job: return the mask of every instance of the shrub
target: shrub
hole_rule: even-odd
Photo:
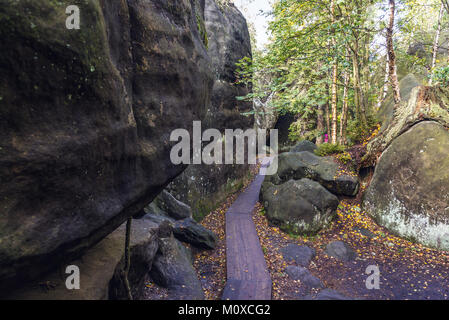
[[[363,126],[359,120],[349,120],[347,127],[347,137],[350,146],[355,144],[362,143],[365,138],[371,134],[376,127],[378,123],[377,119],[373,116],[369,115],[367,118],[367,126]]]
[[[445,67],[438,68],[434,70],[432,77],[432,78],[435,83],[445,87],[449,86],[449,66],[445,66]]]
[[[314,151],[316,155],[321,156],[325,156],[333,154],[339,154],[344,152],[346,148],[342,145],[328,143],[324,143],[320,145],[319,145],[317,149]]]

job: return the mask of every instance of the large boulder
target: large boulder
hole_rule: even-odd
[[[298,234],[314,234],[329,224],[335,216],[339,201],[337,197],[332,194],[318,183],[308,179],[303,179],[299,180],[290,180],[280,185],[275,185],[268,181],[263,183],[260,195],[261,201],[265,207],[268,220],[275,225],[279,226],[282,230]]]
[[[291,179],[300,180],[298,179],[306,178],[314,180],[321,184],[331,192],[336,195],[355,196],[359,189],[359,183],[357,178],[346,174],[342,175],[338,174],[339,165],[334,161],[332,157],[320,157],[310,152],[304,151],[306,152],[293,152],[283,153],[278,156],[278,169],[277,174],[269,177],[268,180],[276,184],[280,184]]]
[[[125,239],[125,223],[97,244],[85,252],[82,257],[73,261],[67,261],[60,265],[60,270],[45,275],[36,281],[16,290],[1,293],[1,299],[28,300],[86,300],[119,299],[127,298],[120,272],[123,266]],[[131,226],[130,253],[131,264],[129,275],[129,280],[134,299],[143,299],[143,290],[146,277],[150,270],[158,248],[158,241],[159,227],[148,220],[133,220]],[[70,275],[65,273],[67,265],[74,265],[78,267],[80,272],[80,290],[68,290],[65,284],[66,279]]]
[[[151,270],[150,275],[154,282],[163,287],[169,289],[169,295],[170,299],[181,300],[200,300],[204,299],[204,293],[201,284],[193,267],[191,259],[185,248],[179,241],[174,238],[171,233],[159,239],[159,249]]]
[[[249,89],[243,85],[236,84],[236,62],[245,57],[251,57],[251,42],[247,24],[243,14],[231,3],[218,4],[213,0],[205,0],[205,26],[208,42],[208,51],[212,61],[214,82],[211,101],[206,117],[202,124],[203,129],[212,128],[219,129],[223,134],[225,129],[240,129],[245,130],[253,127],[253,118],[241,114],[252,110],[252,103],[245,101],[237,101],[236,96],[244,96],[249,93]],[[225,200],[228,195],[238,190],[242,185],[241,180],[247,175],[249,165],[197,165],[192,165],[169,186],[170,192],[180,200],[192,207],[195,219],[199,220]]]
[[[449,130],[437,122],[425,121],[416,124],[391,142],[389,146],[383,153],[376,167],[372,181],[364,196],[364,207],[376,220],[381,225],[401,236],[435,248],[449,250],[449,159],[448,155],[449,145]]]
[[[0,58],[0,208],[0,287],[26,282],[54,267],[61,260],[76,256],[99,241],[148,204],[174,178],[184,170],[185,166],[174,166],[170,160],[169,134],[176,128],[191,129],[193,120],[203,120],[208,109],[213,81],[211,63],[201,32],[204,21],[204,1],[189,0],[183,1],[138,0],[116,1],[96,0],[76,1],[81,13],[81,29],[66,30],[66,9],[73,1],[26,0],[20,1],[4,0],[0,9],[0,36],[2,43]]]

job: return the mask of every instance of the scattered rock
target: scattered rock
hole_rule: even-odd
[[[298,265],[303,267],[307,267],[310,263],[315,254],[315,250],[307,246],[301,246],[294,244],[290,244],[280,250],[285,260],[289,262],[291,261],[295,261]]]
[[[202,249],[208,249],[213,250],[216,246],[217,238],[215,234],[209,230],[208,230],[190,218],[186,218],[188,219],[181,220],[174,223],[173,232],[175,237],[181,241],[191,244],[196,247]]]
[[[317,148],[317,147],[314,143],[307,140],[302,140],[304,141],[301,141],[291,148],[290,152],[302,152],[307,151],[313,153]]]
[[[294,152],[284,153],[279,155],[279,165],[277,174],[268,178],[269,181],[276,184],[281,184],[291,179],[300,180],[298,179],[307,178],[318,182],[335,195],[354,196],[356,195],[359,189],[359,183],[357,178],[349,175],[338,175],[339,165],[334,161],[332,157],[320,157],[310,152]]]
[[[170,299],[181,300],[200,300],[204,299],[204,293],[200,282],[194,269],[190,258],[187,252],[180,242],[171,235],[168,237],[159,239],[159,249],[150,272],[150,275],[153,281],[160,286],[169,289],[170,295]]]
[[[182,202],[176,199],[175,197],[165,190],[155,199],[157,207],[165,213],[170,217],[176,220],[179,220],[192,217],[192,211],[190,207]]]
[[[352,300],[351,298],[347,297],[335,290],[329,289],[324,289],[320,291],[315,298],[317,300]]]
[[[356,228],[355,230],[357,231],[364,236],[369,238],[372,239],[376,237],[376,235],[367,229],[365,228]]]
[[[350,261],[354,260],[357,256],[356,252],[345,243],[346,242],[340,241],[335,241],[330,243],[326,246],[326,248],[325,253],[330,256],[342,261]]]
[[[339,203],[338,198],[332,194],[318,183],[308,179],[303,179],[299,180],[292,180],[280,185],[274,185],[268,181],[264,182],[260,193],[261,201],[264,205],[267,213],[268,220],[273,224],[279,226],[282,230],[296,234],[313,234],[329,224],[336,215],[336,209]]]
[[[311,274],[309,270],[305,268],[296,266],[288,266],[285,270],[285,271],[289,276],[291,278],[294,280],[300,280],[302,284],[310,288],[324,288],[323,284],[320,279],[319,279]]]

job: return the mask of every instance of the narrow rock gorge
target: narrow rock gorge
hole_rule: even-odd
[[[81,3],[82,22],[80,30],[66,30],[65,25],[65,8],[70,5],[69,1],[25,1],[6,1],[0,8],[2,48],[0,59],[1,80],[0,139],[0,284],[3,289],[33,280],[61,264],[77,257],[111,233],[129,217],[140,213],[186,166],[174,166],[170,160],[170,133],[176,128],[191,129],[194,120],[204,121],[210,126],[224,128],[232,118],[236,127],[250,127],[252,122],[239,114],[249,106],[233,104],[234,96],[247,93],[245,88],[233,87],[235,62],[251,52],[245,18],[232,6],[223,13],[214,1],[142,1],[138,0],[120,1],[89,0]],[[215,181],[201,183],[198,192],[213,191],[206,185],[219,184],[230,179],[232,169],[222,173],[220,169],[212,169],[213,173],[199,167],[199,172],[186,173],[185,179],[194,174]],[[244,173],[235,173],[235,179],[240,178]],[[183,185],[182,176],[177,184]]]

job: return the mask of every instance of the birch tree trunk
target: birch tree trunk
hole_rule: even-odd
[[[438,19],[438,24],[434,41],[433,48],[433,54],[431,68],[431,73],[432,73],[436,65],[436,60],[439,47],[439,41],[441,30],[441,20],[443,15],[444,9],[444,5],[442,2],[441,6]],[[429,85],[432,85],[433,81],[432,76],[429,81]]]
[[[323,134],[322,134],[324,131],[324,115],[323,117],[324,111],[323,112],[324,105],[319,105],[317,111],[317,131],[319,132],[319,136],[317,137],[316,142],[317,145],[321,145],[323,142]]]
[[[343,105],[341,117],[340,132],[339,143],[342,145],[346,144],[346,131],[347,123],[348,103],[348,93],[349,79],[349,75],[347,71],[345,71],[344,74],[344,82],[343,101]]]
[[[389,62],[388,53],[386,56],[386,60],[385,73],[384,82],[381,93],[379,97],[377,105],[377,108],[378,110],[381,106],[386,97],[388,92],[389,68]]]
[[[386,32],[386,37],[387,47],[389,62],[389,72],[390,82],[393,90],[393,94],[395,105],[399,104],[401,102],[401,98],[398,79],[397,77],[397,73],[396,58],[393,43],[393,36],[395,17],[395,0],[389,0],[390,8],[390,14],[389,25]]]
[[[332,50],[334,50],[334,58],[332,70],[332,82],[331,105],[332,119],[331,140],[332,144],[337,144],[337,81],[338,73],[336,45],[335,34],[335,30],[333,25],[331,31],[332,37]],[[335,4],[334,0],[331,0],[331,21],[334,25],[335,19]]]

